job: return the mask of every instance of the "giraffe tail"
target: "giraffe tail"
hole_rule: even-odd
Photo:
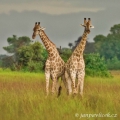
[[[57,98],[58,97],[62,94],[61,93],[62,87],[60,86],[59,86]]]

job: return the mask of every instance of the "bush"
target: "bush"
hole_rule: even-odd
[[[101,56],[97,53],[96,54],[92,53],[90,54],[86,54],[84,55],[86,68],[85,71],[86,71],[86,75],[91,76],[99,76],[103,77],[101,76],[106,77],[110,77],[111,76],[109,72],[105,63],[105,61],[103,57],[99,57]]]
[[[27,71],[34,72],[43,71],[43,68],[48,55],[47,51],[46,50],[41,43],[37,42],[35,42],[35,43],[28,46],[21,46],[23,47],[19,48],[17,58],[18,56],[18,63],[21,64],[22,64],[22,71]]]
[[[41,61],[37,62],[36,62],[30,61],[32,62],[29,62],[27,67],[30,72],[38,72],[43,71],[43,66],[44,66],[42,62]]]
[[[114,57],[113,58],[106,61],[107,67],[109,70],[120,70],[120,61],[116,56]]]
[[[72,50],[68,48],[63,48],[61,52],[61,54],[62,52],[61,57],[64,61],[64,62],[68,62],[67,61],[71,55],[72,54]]]

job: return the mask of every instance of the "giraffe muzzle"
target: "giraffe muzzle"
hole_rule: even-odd
[[[33,33],[32,38],[33,39],[35,39],[35,35]]]

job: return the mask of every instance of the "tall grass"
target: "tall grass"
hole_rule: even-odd
[[[45,94],[45,78],[43,73],[26,73],[6,71],[0,70],[0,120],[62,120],[76,120],[80,119],[82,120],[86,120],[88,116],[86,115],[94,115],[88,118],[91,120],[119,120],[120,116],[120,75],[115,73],[113,78],[107,78],[87,77],[85,78],[84,91],[84,96],[82,100],[79,96],[80,95],[74,96],[76,97],[66,95],[66,91],[63,84],[61,96],[58,98],[55,97],[50,94],[46,99]],[[117,117],[111,117],[103,115],[104,114],[112,115],[117,113]],[[94,114],[99,114],[99,117],[95,117]]]

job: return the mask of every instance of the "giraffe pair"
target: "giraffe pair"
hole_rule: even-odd
[[[83,57],[83,52],[85,48],[87,37],[87,36],[90,32],[90,28],[94,27],[91,24],[90,18],[88,18],[88,22],[85,17],[84,20],[84,24],[80,24],[85,28],[84,32],[82,36],[82,40],[81,41],[73,52],[71,56],[68,60],[67,63],[64,62],[60,56],[56,47],[54,43],[51,41],[49,39],[45,33],[44,30],[44,28],[40,26],[40,22],[36,23],[33,29],[33,33],[32,37],[33,39],[37,36],[35,35],[39,35],[45,47],[48,52],[48,57],[45,65],[45,69],[46,85],[46,93],[48,96],[49,90],[49,82],[50,76],[53,81],[52,82],[52,92],[54,95],[56,89],[58,93],[61,87],[58,83],[58,79],[61,77],[63,81],[66,88],[67,88],[68,94],[70,94],[72,93],[72,89],[73,87],[73,93],[78,93],[80,87],[80,95],[84,94],[83,93],[83,88],[85,72],[85,65]],[[75,82],[76,78],[78,79],[77,87],[76,89]],[[72,83],[72,88],[71,89],[71,85]]]

